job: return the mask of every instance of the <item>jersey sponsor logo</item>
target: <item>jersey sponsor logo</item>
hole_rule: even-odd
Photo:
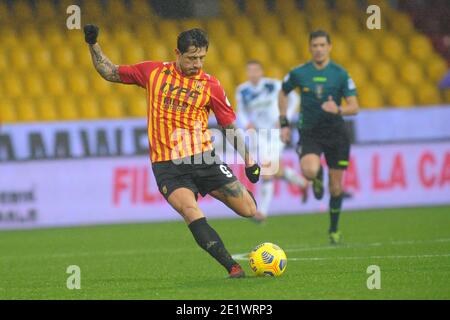
[[[175,86],[167,82],[165,82],[161,87],[161,91],[165,94],[175,95],[179,95],[183,93],[188,97],[192,97],[192,98],[196,97],[202,93],[196,90],[192,90],[189,88],[187,88],[179,86]]]
[[[327,82],[327,77],[319,76],[315,76],[317,77],[313,77],[313,82]]]
[[[349,90],[353,90],[356,89],[356,86],[352,78],[349,78],[348,81],[348,88]]]

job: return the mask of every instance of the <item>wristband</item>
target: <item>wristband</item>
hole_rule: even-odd
[[[286,116],[280,116],[279,119],[280,126],[281,128],[288,127],[289,127],[289,122]]]

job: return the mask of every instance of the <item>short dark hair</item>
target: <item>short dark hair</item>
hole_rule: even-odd
[[[180,52],[184,53],[188,51],[189,47],[193,46],[197,48],[204,48],[208,49],[209,43],[208,37],[207,33],[203,30],[198,28],[188,30],[184,31],[179,34],[177,40],[177,47]]]
[[[263,67],[263,65],[259,60],[253,59],[249,60],[248,60],[246,64],[246,66],[254,64],[259,65],[262,69]]]
[[[325,31],[321,30],[317,30],[312,32],[311,32],[309,36],[309,41],[310,43],[313,39],[321,37],[325,37],[329,45],[330,43],[331,45],[331,40],[330,35]]]

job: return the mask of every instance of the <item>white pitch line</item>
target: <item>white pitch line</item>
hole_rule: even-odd
[[[450,238],[442,238],[444,239],[421,240],[392,241],[383,243],[379,242],[371,243],[355,243],[350,245],[328,246],[313,246],[311,247],[305,246],[294,248],[289,248],[284,251],[289,252],[295,252],[316,251],[327,250],[350,249],[358,248],[379,247],[393,245],[409,245],[433,243],[443,243],[450,242]],[[311,261],[334,260],[338,259],[345,260],[352,260],[373,258],[384,259],[393,258],[391,259],[412,258],[422,258],[445,257],[450,256],[450,254],[445,254],[441,255],[430,255],[390,256],[377,256],[355,257],[348,256],[326,257],[320,257],[288,258],[289,261]],[[241,253],[239,254],[232,255],[233,259],[238,260],[248,260],[248,253]]]

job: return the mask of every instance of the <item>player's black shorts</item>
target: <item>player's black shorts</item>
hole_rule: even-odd
[[[308,154],[315,154],[320,157],[323,152],[328,166],[328,167],[334,169],[345,169],[348,167],[350,151],[350,140],[348,132],[343,125],[328,129],[324,129],[320,130],[316,129],[305,129],[299,131],[300,139],[297,148],[297,152],[301,158]]]
[[[199,193],[204,196],[212,191],[237,180],[237,179],[227,164],[223,163],[217,155],[213,152],[211,157],[206,161],[199,154],[176,161],[171,160],[153,163],[152,168],[159,190],[163,196],[167,199],[172,192],[179,188],[186,188],[192,190],[197,198]]]

